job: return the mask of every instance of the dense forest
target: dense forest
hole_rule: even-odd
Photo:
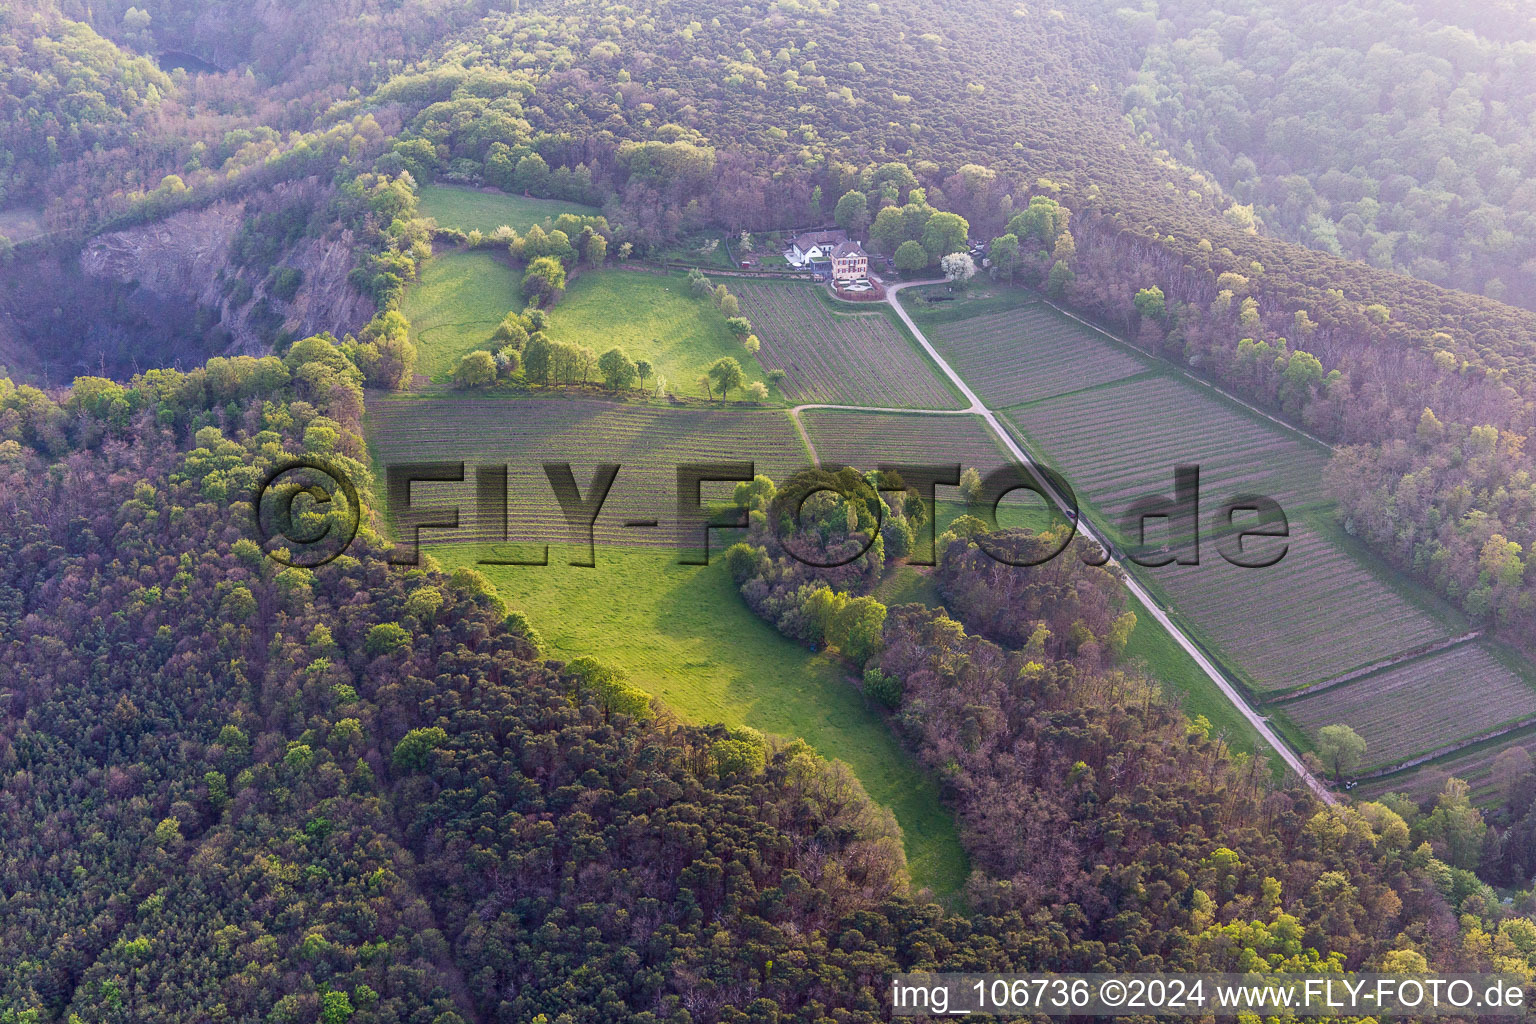
[[[921,272],[971,240],[990,241],[996,269],[1340,447],[1328,476],[1343,526],[1510,641],[1536,637],[1536,466],[1536,303],[1529,33],[1490,6],[1448,16],[1427,4],[1143,5],[954,2],[945,20],[907,0],[847,8],[820,0],[530,3],[340,0],[301,5],[49,0],[0,10],[0,211],[35,211],[36,230],[0,245],[0,301],[76,342],[61,288],[13,283],[34,262],[66,270],[95,237],[238,205],[242,220],[216,278],[220,315],[261,336],[271,353],[212,358],[179,346],[70,348],[72,388],[42,388],[23,333],[0,321],[0,351],[17,364],[0,383],[0,946],[0,1022],[178,1020],[611,1022],[847,1022],[883,1019],[872,984],[895,969],[1415,969],[1536,971],[1530,897],[1508,907],[1489,884],[1524,890],[1536,869],[1535,771],[1514,752],[1486,817],[1453,779],[1425,806],[1397,798],[1330,809],[1188,719],[1123,647],[1135,620],[1116,574],[1063,557],[1035,570],[1001,566],[986,549],[1031,550],[1052,539],[961,520],[937,538],[934,577],[949,613],[872,596],[884,569],[922,549],[934,523],[923,502],[852,470],[740,488],[752,527],[728,557],[745,603],[789,639],[830,652],[945,791],[974,868],[959,909],[910,891],[897,828],[842,765],[751,730],[683,726],[599,662],[556,660],[474,572],[390,571],[365,485],[362,535],[347,555],[315,571],[285,568],[250,538],[248,493],[269,468],[295,454],[330,459],[367,481],[363,389],[406,386],[416,361],[399,301],[437,244],[492,249],[518,266],[536,308],[577,268],[649,255],[693,230],[757,231],[839,223]],[[420,215],[421,185],[478,184],[598,207],[545,233],[453,234]],[[324,241],[346,253],[339,283],[370,310],[341,340],[293,328],[299,248]],[[510,311],[480,372],[565,380],[541,310]],[[795,524],[787,496],[811,482],[833,490]],[[224,337],[183,298],[177,336]],[[845,564],[817,570],[792,554],[794,545]],[[159,69],[176,53],[209,70]]]
[[[1391,3],[1263,5],[1173,2],[1116,12],[1127,30],[1147,41],[1142,65],[1123,102],[1135,124],[1189,165],[1212,173],[1245,216],[1251,212],[1265,228],[1322,250],[1531,307],[1536,301],[1536,147],[1529,134],[1535,108],[1528,84],[1536,75],[1536,47],[1514,12],[1471,28],[1451,22],[1441,5],[1421,12],[1414,4]]]
[[[535,642],[474,574],[392,573],[371,533],[323,570],[284,569],[248,537],[246,494],[266,467],[292,453],[323,454],[358,473],[358,373],[327,340],[313,338],[282,359],[217,360],[189,374],[153,371],[124,386],[83,377],[59,406],[34,389],[0,383],[6,506],[3,669],[7,710],[0,746],[4,787],[0,1020],[123,1020],[530,1020],[540,1013],[588,1021],[722,1019],[715,1011],[768,995],[783,1009],[869,999],[853,982],[860,942],[834,951],[844,921],[906,892],[904,863],[888,812],[876,811],[844,767],[753,734],[682,728],[626,703],[595,666],[541,661]]]
[[[126,54],[82,24],[66,20],[46,8],[38,12],[14,5],[0,15],[0,49],[6,56],[0,82],[0,205],[12,194],[38,182],[52,169],[97,148],[120,144],[149,119],[174,86],[151,60]]]

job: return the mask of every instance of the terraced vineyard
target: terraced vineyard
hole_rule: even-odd
[[[1452,630],[1401,596],[1357,560],[1323,536],[1305,521],[1292,517],[1287,555],[1277,564],[1266,568],[1242,568],[1226,562],[1209,541],[1202,547],[1200,565],[1151,568],[1140,575],[1163,593],[1193,630],[1211,644],[1257,695],[1274,694],[1334,677],[1449,637]]]
[[[1150,362],[1105,343],[1087,328],[1042,303],[933,326],[924,332],[984,402],[996,410],[1119,380],[1148,370]]]
[[[1484,805],[1496,803],[1503,797],[1500,775],[1495,763],[1503,751],[1517,746],[1536,759],[1536,728],[1526,727],[1484,744],[1477,744],[1462,752],[1410,770],[1362,782],[1355,794],[1362,799],[1377,799],[1386,793],[1395,792],[1405,793],[1419,802],[1429,802],[1441,791],[1448,776],[1458,778],[1468,782],[1473,803]]]
[[[1451,630],[1406,600],[1355,558],[1311,527],[1302,513],[1322,507],[1321,474],[1327,458],[1320,449],[1178,379],[1159,376],[1046,400],[1008,411],[1007,415],[1066,476],[1082,500],[1098,509],[1122,542],[1128,541],[1123,517],[1136,500],[1149,494],[1172,495],[1175,465],[1200,466],[1202,533],[1201,565],[1154,568],[1143,574],[1257,694],[1277,693],[1342,674],[1452,635]],[[1234,567],[1218,554],[1212,520],[1226,498],[1253,491],[1276,499],[1288,515],[1291,535],[1287,555],[1273,567],[1257,569]]]
[[[1065,396],[1008,411],[1007,415],[1065,475],[1076,490],[1109,518],[1105,525],[1113,527],[1137,499],[1149,494],[1172,495],[1175,466],[1191,463],[1200,467],[1202,500],[1214,511],[1220,501],[1239,493],[1256,492],[1274,498],[1291,514],[1323,500],[1322,477],[1326,452],[1173,378],[1161,376]]]
[[[622,466],[593,531],[599,545],[678,545],[676,473],[680,463],[753,461],[757,471],[781,479],[810,463],[809,455],[784,411],[679,409],[609,403],[597,400],[464,395],[446,399],[395,397],[372,401],[368,415],[370,445],[380,465],[436,461],[467,462],[465,482],[416,484],[414,502],[460,508],[460,529],[428,533],[432,540],[490,540],[499,536],[499,523],[479,523],[475,514],[474,469],[475,465],[508,465],[508,535],[516,545],[562,543],[568,538],[564,519],[541,465],[546,462],[570,463],[578,488],[586,496],[596,464],[611,463]],[[706,485],[705,497],[728,495],[731,484]],[[658,528],[625,527],[626,520],[658,520]],[[508,551],[509,557],[530,557],[526,550]]]
[[[958,464],[965,468],[974,467],[983,475],[1014,462],[981,419],[973,415],[933,415],[831,410],[807,410],[799,415],[822,463],[840,463],[867,470],[881,463]],[[1020,491],[1006,497],[999,511],[1000,525],[1037,525],[1046,521],[1038,513],[1045,503],[1030,492]],[[962,512],[958,489],[939,487],[940,523],[946,523]]]
[[[766,369],[781,369],[787,374],[781,391],[793,402],[855,405],[896,408],[959,409],[965,405],[898,325],[884,305],[861,311],[835,312],[810,284],[739,280],[730,283],[763,346],[757,357]]]
[[[822,462],[834,462],[872,470],[879,462],[921,462],[939,464],[958,463],[966,467],[975,466],[982,474],[1013,461],[977,415],[933,415],[814,409],[799,414]]]
[[[1321,480],[1328,452],[1263,418],[1157,367],[1044,306],[986,310],[970,317],[929,316],[926,331],[969,384],[1016,428],[1041,457],[1062,472],[1119,543],[1127,542],[1125,514],[1144,495],[1171,496],[1175,466],[1197,464],[1201,473],[1202,564],[1136,571],[1182,624],[1262,701],[1386,662],[1446,640],[1465,626],[1454,613],[1437,614],[1434,601],[1415,602],[1335,534]],[[1381,767],[1484,734],[1506,722],[1536,714],[1536,692],[1520,675],[1476,647],[1420,658],[1409,668],[1372,674],[1297,701],[1288,709],[1307,741],[1319,726],[1345,720],[1368,734],[1371,765]],[[868,462],[860,449],[907,450],[930,455],[963,442],[966,427],[823,414],[810,435],[823,456]],[[1232,566],[1219,555],[1216,516],[1223,501],[1242,492],[1269,495],[1285,508],[1291,529],[1285,558],[1267,569]],[[1448,715],[1445,700],[1451,692],[1477,705],[1471,714]],[[961,459],[984,458],[973,446]]]
[[[1444,745],[1469,739],[1511,722],[1536,715],[1536,693],[1514,672],[1480,644],[1468,643],[1318,692],[1285,705],[1284,715],[1310,732],[1334,723],[1349,724],[1368,742],[1363,769],[1368,771],[1405,760],[1424,750],[1427,736]],[[1445,715],[1449,703],[1456,708],[1454,716]]]

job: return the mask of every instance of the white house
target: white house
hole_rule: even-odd
[[[803,267],[813,261],[824,261],[833,259],[833,251],[839,245],[847,241],[847,233],[841,230],[834,229],[802,233],[794,238],[784,254],[786,261],[796,267]]]

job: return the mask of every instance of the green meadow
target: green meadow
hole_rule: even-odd
[[[422,215],[435,219],[440,226],[466,232],[474,229],[488,234],[504,224],[522,233],[535,224],[543,225],[567,213],[583,216],[597,215],[600,211],[595,208],[565,201],[532,198],[495,191],[485,191],[460,186],[424,185],[419,189],[419,207]]]
[[[551,340],[588,346],[600,354],[617,345],[633,359],[646,359],[666,382],[666,389],[681,395],[704,396],[697,379],[720,357],[730,356],[739,360],[748,381],[765,381],[765,372],[755,356],[749,355],[726,326],[726,318],[709,299],[693,296],[685,277],[621,270],[585,272],[568,285],[565,294],[551,310],[548,334]],[[732,392],[731,398],[742,398],[741,392]]]
[[[730,355],[739,361],[748,381],[766,381],[765,370],[726,326],[726,317],[707,299],[693,296],[684,277],[618,270],[587,271],[572,279],[558,303],[548,311],[550,340],[588,346],[599,354],[617,345],[633,359],[645,359],[655,370],[647,385],[654,387],[658,376],[666,380],[666,390],[699,398],[705,394],[697,379],[719,358]],[[520,290],[520,270],[501,255],[481,250],[443,252],[424,264],[418,281],[406,292],[401,309],[410,322],[418,354],[417,372],[439,386],[447,386],[463,354],[489,345],[490,337],[507,312],[526,308]],[[733,391],[731,399],[744,398],[741,391]]]
[[[913,883],[946,900],[956,896],[969,869],[952,817],[942,803],[937,783],[918,767],[893,736],[880,711],[868,705],[837,661],[795,645],[754,615],[738,595],[720,558],[708,567],[683,566],[670,548],[599,548],[594,569],[568,566],[559,546],[551,546],[548,567],[476,566],[487,549],[472,544],[439,544],[427,549],[445,568],[472,567],[484,573],[511,606],[527,612],[546,642],[550,656],[566,660],[589,654],[624,670],[635,684],[655,695],[686,722],[751,726],[767,734],[803,738],[823,755],[849,763],[873,799],[892,810],[901,827]]]
[[[417,373],[427,376],[436,384],[447,384],[462,355],[487,344],[498,325],[508,312],[525,308],[520,292],[520,278],[504,257],[484,251],[456,251],[436,256],[422,265],[419,280],[406,291],[400,310],[411,323],[411,334],[418,351]]]

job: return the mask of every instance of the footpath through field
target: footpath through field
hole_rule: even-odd
[[[1171,620],[1156,601],[1131,574],[1128,568],[1121,566],[1127,587],[1156,620],[1196,663],[1291,769],[1327,804],[1337,804],[1337,798],[1269,725],[1266,718],[1250,707],[1233,685],[1184,631]],[[971,404],[968,409],[957,411],[980,416],[1009,452],[1031,471],[1040,469],[1035,460],[1015,440],[1013,436],[943,357],[899,302],[899,293],[906,288],[943,282],[938,280],[899,283],[888,287],[887,300],[922,347]],[[1086,514],[1080,514],[1078,524],[1082,533],[1106,551],[1112,550],[1109,543],[1088,520]],[[1042,472],[1035,475],[1052,493],[1053,500],[1065,512],[1069,507],[1063,496],[1056,492]]]

